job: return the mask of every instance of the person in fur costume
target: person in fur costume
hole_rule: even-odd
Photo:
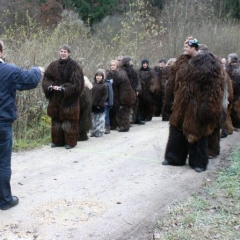
[[[142,90],[138,96],[139,103],[138,106],[138,112],[137,117],[138,121],[142,122],[143,121],[151,121],[154,114],[155,109],[156,105],[156,101],[159,100],[159,95],[161,92],[161,86],[155,71],[149,67],[149,62],[146,58],[141,61],[141,67],[138,72],[139,80],[140,78]]]
[[[207,169],[208,159],[208,136],[218,127],[222,112],[222,103],[224,91],[224,77],[222,74],[222,67],[220,61],[210,53],[200,54],[198,52],[199,44],[197,39],[189,36],[184,43],[184,53],[177,60],[171,69],[171,75],[167,86],[165,98],[170,115],[170,121],[169,136],[165,153],[165,158],[162,164],[180,166],[185,164],[188,158],[189,166],[197,172],[201,172]]]
[[[231,113],[231,117],[233,125],[233,126],[235,129],[239,129],[240,127],[240,64],[238,56],[236,53],[232,53],[228,55],[228,63],[226,67],[226,70],[228,74],[231,79],[233,87],[233,101]]]
[[[51,147],[56,147],[65,146],[66,149],[71,149],[77,145],[78,135],[79,134],[78,127],[80,112],[80,103],[79,99],[84,88],[84,78],[82,69],[77,62],[70,58],[71,48],[67,45],[63,45],[60,50],[60,58],[57,60],[52,62],[47,68],[44,75],[42,86],[44,93],[49,102],[47,109],[47,114],[51,117],[52,121],[51,133],[52,141]]]
[[[92,126],[92,97],[91,90],[93,87],[93,86],[89,79],[85,76],[84,77],[84,86],[85,86],[79,100],[80,100],[80,107],[79,126],[79,130],[78,141],[84,141],[88,140],[88,136],[87,135]]]
[[[212,133],[208,136],[208,152],[209,158],[214,158],[220,154],[220,135],[222,138],[227,137],[228,134],[232,134],[233,130],[232,122],[230,116],[230,111],[232,103],[233,97],[233,92],[232,85],[230,79],[223,66],[222,67],[222,74],[224,77],[224,92],[222,102],[222,112],[221,117],[219,121],[219,126],[216,126],[216,127]],[[204,44],[200,44],[200,46],[198,52],[201,54],[209,53],[209,51],[208,47]],[[216,56],[216,61],[220,61],[221,60],[217,57]],[[221,135],[220,132],[220,128],[221,130]]]
[[[113,84],[112,84],[114,96],[113,106],[110,110],[110,114],[111,130],[116,130],[116,129],[120,132],[125,132],[129,131],[130,125],[129,114],[130,116],[130,107],[135,103],[136,99],[136,95],[134,91],[131,86],[130,82],[127,75],[125,71],[119,68],[119,62],[116,60],[112,60],[110,63],[110,68],[111,69],[106,72],[106,79],[111,79],[113,80]]]
[[[122,69],[126,72],[130,82],[131,86],[134,91],[136,95],[136,101],[130,109],[130,122],[134,124],[137,123],[137,117],[138,101],[137,97],[138,95],[141,91],[141,83],[138,77],[137,71],[134,68],[132,63],[132,59],[128,56],[124,56],[122,59],[120,64],[121,68]]]

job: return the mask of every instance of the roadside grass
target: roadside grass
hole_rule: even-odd
[[[230,166],[220,170],[214,178],[214,176],[207,179],[202,189],[193,196],[169,206],[169,214],[159,221],[155,229],[154,240],[203,240],[207,239],[234,240],[240,240],[240,146],[233,151],[233,152],[230,158]]]
[[[39,138],[34,140],[28,139],[15,139],[13,142],[13,151],[18,152],[16,151],[27,150],[40,147],[46,145],[51,142],[50,135],[48,136],[43,137],[45,138]]]

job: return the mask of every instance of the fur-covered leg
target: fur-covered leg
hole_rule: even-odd
[[[116,130],[118,125],[117,124],[116,116],[118,111],[118,108],[116,107],[114,107],[110,109],[109,113],[111,128],[111,130]]]
[[[88,138],[87,134],[91,128],[92,124],[92,112],[91,93],[89,89],[85,87],[83,92],[80,98],[80,107],[79,126],[79,130],[78,141],[84,141],[88,140]]]
[[[61,145],[63,146],[65,142],[64,141],[64,133],[62,128],[62,124],[59,120],[55,119],[52,119],[51,135],[52,141],[53,144],[61,146]]]
[[[220,154],[220,130],[221,129],[217,128],[208,136],[208,154],[209,158],[214,158]]]
[[[182,131],[176,130],[178,129],[170,125],[169,130],[169,136],[167,145],[165,153],[165,159],[163,163],[172,165],[181,166],[185,164],[187,158],[188,150],[188,143],[185,136],[184,136]]]
[[[62,124],[62,129],[64,130],[65,144],[65,145],[67,149],[67,145],[71,147],[73,147],[77,145],[78,133],[78,122],[70,121],[64,121]]]
[[[117,120],[118,128],[120,132],[125,132],[129,131],[130,125],[129,117],[130,111],[129,107],[123,106],[121,106],[118,111],[116,117],[117,115]]]
[[[208,142],[207,137],[204,137],[199,140],[191,144],[189,142],[189,166],[193,168],[197,172],[205,171],[207,169],[208,159]]]

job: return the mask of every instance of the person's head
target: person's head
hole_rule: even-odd
[[[110,65],[110,70],[114,71],[118,69],[119,67],[119,61],[117,60],[111,60]]]
[[[106,77],[106,73],[105,69],[101,68],[99,68],[98,67],[97,72],[102,72],[104,75],[104,80]]]
[[[132,65],[132,61],[131,57],[127,56],[124,56],[121,61],[121,66],[123,66],[128,67]]]
[[[95,82],[99,83],[104,81],[104,72],[99,70],[95,73],[94,80]]]
[[[207,45],[203,44],[199,44],[199,47],[198,52],[201,54],[208,53],[209,51]]]
[[[171,58],[167,61],[166,66],[171,66],[176,62],[176,58]]]
[[[4,45],[3,41],[1,39],[0,42],[0,58],[2,58],[3,57]]]
[[[141,64],[143,69],[147,69],[149,66],[149,60],[145,59],[144,58],[141,62]]]
[[[187,38],[184,43],[184,54],[188,55],[192,57],[198,55],[199,43],[197,39],[192,37],[193,36],[191,36]]]
[[[159,66],[160,68],[164,68],[166,65],[166,60],[162,58],[162,59],[159,60]]]
[[[119,55],[117,58],[117,61],[121,62],[121,60],[122,60],[124,56],[123,55]]]
[[[71,50],[69,46],[65,44],[66,45],[62,45],[60,49],[60,58],[62,59],[66,59],[70,56]]]
[[[233,63],[234,64],[238,62],[238,55],[236,53],[232,53],[228,55],[228,63],[231,64]]]

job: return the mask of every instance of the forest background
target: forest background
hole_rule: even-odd
[[[149,59],[151,67],[157,65],[160,58],[168,59],[179,56],[183,50],[183,43],[186,37],[190,35],[198,38],[199,42],[207,45],[212,53],[220,57],[225,57],[232,52],[239,53],[240,49],[240,0],[234,0],[151,0],[147,1],[141,0],[97,0],[71,0],[0,0],[1,7],[0,12],[0,38],[6,42],[5,60],[25,68],[29,68],[34,65],[47,67],[51,62],[59,57],[59,47],[65,43],[71,46],[72,50],[71,56],[80,63],[86,76],[91,80],[95,72],[98,68],[108,69],[110,60],[115,58],[119,55],[127,55],[132,57],[135,67],[139,68],[142,59]],[[17,93],[17,103],[19,114],[18,120],[14,124],[14,150],[34,147],[50,142],[50,120],[46,113],[47,102],[43,94],[40,83],[39,88],[29,91]]]

